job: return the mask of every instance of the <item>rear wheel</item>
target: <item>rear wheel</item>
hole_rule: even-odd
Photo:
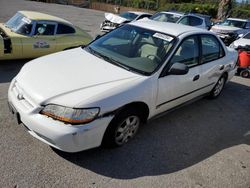
[[[141,115],[137,112],[133,110],[127,110],[121,112],[114,117],[107,129],[104,135],[103,141],[103,145],[107,147],[115,147],[122,146],[125,144],[134,137],[137,133],[142,121]]]
[[[209,98],[217,98],[221,93],[224,87],[226,80],[226,76],[224,75],[220,77],[220,78],[212,90],[209,95]]]
[[[248,70],[244,70],[240,72],[240,76],[244,78],[248,78],[250,74]]]

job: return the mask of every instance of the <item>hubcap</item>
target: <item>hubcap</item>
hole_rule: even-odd
[[[140,121],[139,117],[135,116],[129,116],[121,122],[121,123],[118,127],[115,133],[115,140],[118,145],[122,145],[127,142],[136,134],[139,127]]]
[[[222,76],[215,87],[214,94],[215,96],[219,95],[222,90],[224,85],[225,80],[224,76],[223,78]]]

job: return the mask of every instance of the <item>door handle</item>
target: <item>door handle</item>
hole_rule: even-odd
[[[224,65],[220,65],[219,68],[219,70],[223,70],[224,69]]]
[[[200,75],[196,75],[195,77],[194,75],[193,81],[195,81],[199,79],[200,77]]]

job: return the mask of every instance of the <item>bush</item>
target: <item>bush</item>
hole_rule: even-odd
[[[249,19],[250,17],[250,10],[243,9],[238,7],[237,7],[233,9],[231,13],[231,16],[229,17],[242,18]]]

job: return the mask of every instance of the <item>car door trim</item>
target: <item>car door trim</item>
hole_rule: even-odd
[[[170,100],[164,102],[156,106],[156,109],[159,108],[164,105],[171,102],[186,96],[198,91],[206,88],[210,86],[214,85],[215,82],[211,83],[207,85],[192,91],[180,96]]]

